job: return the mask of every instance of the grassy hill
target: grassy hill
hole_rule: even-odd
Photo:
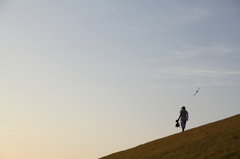
[[[153,141],[124,151],[118,152],[102,158],[100,159],[201,159],[240,159],[240,114],[239,114],[232,117],[212,123],[195,128],[186,131]]]

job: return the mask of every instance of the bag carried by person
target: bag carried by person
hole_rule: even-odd
[[[175,127],[179,127],[180,125],[178,120],[176,120],[176,122]]]

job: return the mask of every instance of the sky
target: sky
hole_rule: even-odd
[[[142,144],[180,132],[180,128],[175,128],[175,121],[179,115],[180,107],[185,106],[189,114],[186,130],[239,114],[240,110],[240,30],[240,0],[204,0],[200,1],[182,0],[73,0],[66,1],[59,0],[1,0],[0,5],[0,131],[0,159],[95,159]],[[194,96],[193,95],[200,86],[199,92]]]

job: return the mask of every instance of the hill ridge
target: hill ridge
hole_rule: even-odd
[[[216,159],[222,158],[226,159],[233,158],[240,159],[240,114],[238,114],[233,116],[194,128],[187,130],[187,131],[175,134],[162,138],[148,142],[132,148],[111,154],[99,159],[156,159],[169,158],[173,159],[186,158],[218,158]]]

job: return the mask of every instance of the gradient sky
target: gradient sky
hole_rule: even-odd
[[[189,112],[190,118],[187,124],[187,129],[196,127],[238,114],[240,110],[240,19],[240,0],[204,0],[200,1],[186,0],[71,0],[2,0],[0,4],[0,111],[0,159],[94,159],[144,143],[180,132],[181,130],[175,127],[175,121],[178,117],[181,106],[185,105]],[[197,95],[193,96],[198,87],[201,87]]]

